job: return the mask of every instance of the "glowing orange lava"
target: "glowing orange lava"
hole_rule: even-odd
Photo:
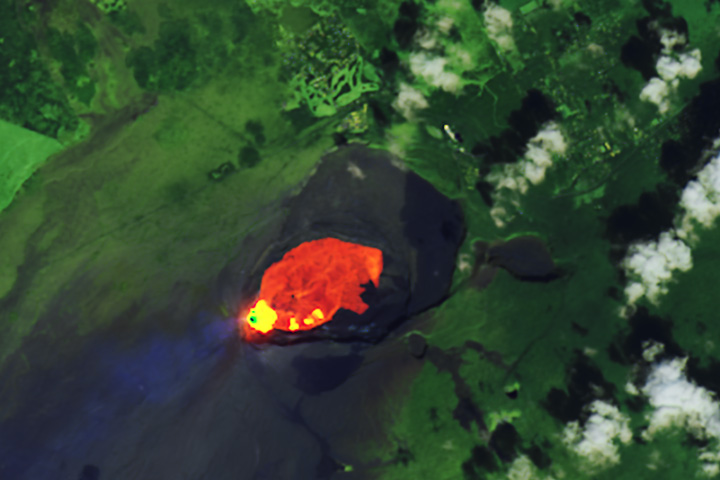
[[[332,320],[335,314],[341,307],[362,315],[369,306],[363,302],[360,296],[364,289],[361,285],[371,282],[377,287],[383,267],[382,250],[342,241],[334,238],[325,238],[304,243],[287,252],[280,261],[270,266],[264,273],[258,298],[245,317],[245,324],[250,333],[267,333],[274,329],[289,331],[309,330]]]

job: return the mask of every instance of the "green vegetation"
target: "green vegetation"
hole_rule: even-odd
[[[380,79],[374,66],[361,56],[358,45],[351,32],[337,17],[330,17],[319,22],[297,39],[289,34],[288,39],[292,44],[285,56],[283,63],[283,70],[290,81],[294,94],[285,106],[285,110],[293,110],[303,104],[307,106],[315,117],[326,117],[335,115],[339,109],[357,101],[364,93],[378,91],[380,87]]]
[[[208,174],[208,179],[214,182],[218,182],[223,180],[229,175],[236,171],[236,167],[230,162],[225,162],[215,169],[211,170]]]
[[[127,11],[127,4],[125,0],[90,0],[93,4],[97,6],[102,12],[109,14]]]
[[[93,60],[97,50],[97,43],[91,31],[86,25],[80,23],[74,35],[68,32],[61,32],[53,28],[48,29],[46,35],[46,44],[51,56],[62,64],[60,71],[65,82],[65,86],[70,95],[82,103],[89,106],[95,94],[95,83],[90,77],[87,70],[87,64]]]
[[[108,17],[112,23],[120,29],[125,35],[141,34],[146,34],[146,29],[142,22],[142,20],[136,12],[128,9],[121,9],[119,10],[115,10],[108,13]]]
[[[253,120],[249,120],[245,125],[245,131],[252,136],[256,145],[261,146],[265,143],[266,138],[264,134],[264,128],[262,124],[258,121]]]
[[[259,154],[258,150],[251,146],[245,146],[240,150],[238,158],[239,164],[243,168],[252,168],[256,166],[260,163],[261,159],[260,152]]]
[[[237,55],[243,51],[240,44],[253,26],[250,22],[250,10],[241,3],[231,7],[224,6],[222,12],[206,10],[199,12],[191,18],[180,16],[168,9],[160,15],[162,19],[157,38],[151,46],[142,46],[130,51],[126,58],[126,65],[133,70],[134,78],[142,89],[154,92],[165,93],[185,90],[192,86],[199,86],[226,70],[231,65],[240,61]],[[128,34],[137,33],[145,33],[145,28],[134,13],[126,11],[111,15],[110,19]],[[253,52],[254,46],[247,46]]]
[[[269,12],[278,15],[282,13],[285,8],[302,7],[310,9],[316,14],[322,16],[329,16],[337,12],[340,7],[337,2],[333,2],[329,0],[293,0],[289,1],[279,0],[246,0],[247,5],[252,9],[253,13],[257,13]]]
[[[462,478],[462,464],[475,443],[473,434],[462,429],[452,417],[452,411],[457,405],[453,381],[447,373],[439,372],[434,366],[426,365],[416,381],[408,401],[404,405],[393,433],[397,441],[397,452],[387,452],[384,459],[389,464],[382,478],[389,480],[398,480],[410,478],[421,478],[432,472],[432,477],[441,480],[450,480]]]
[[[133,69],[134,76],[139,86],[146,90],[162,92],[179,91],[187,89],[198,76],[199,70],[197,66],[197,51],[191,43],[189,32],[190,24],[189,20],[174,20],[176,21],[163,22],[160,27],[159,37],[155,42],[153,48],[147,47],[140,47],[129,54],[126,61],[127,65]]]
[[[37,133],[0,120],[0,143],[3,147],[0,156],[0,212],[9,205],[23,184],[47,159],[50,155],[60,150],[61,144],[55,140]]]
[[[0,118],[15,124],[53,138],[62,137],[72,133],[78,126],[78,121],[64,94],[62,86],[54,83],[39,50],[35,37],[32,33],[36,17],[34,11],[25,10],[19,18],[14,0],[1,0],[0,5],[0,65],[4,65],[0,70]]]

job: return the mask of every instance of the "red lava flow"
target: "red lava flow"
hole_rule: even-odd
[[[257,300],[242,320],[247,338],[266,334],[275,329],[293,332],[303,330],[309,330],[332,320],[335,313],[341,308],[361,314],[369,307],[360,297],[365,288],[361,285],[371,282],[377,287],[383,267],[383,256],[381,250],[332,238],[324,238],[303,243],[287,252],[280,261],[273,264],[265,271]]]

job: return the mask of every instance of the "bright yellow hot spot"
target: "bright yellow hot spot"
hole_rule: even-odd
[[[322,312],[319,308],[317,308],[311,312],[311,317],[308,317],[302,320],[305,325],[311,325],[324,319],[324,316]]]
[[[290,331],[294,331],[299,329],[299,325],[296,318],[294,318],[294,317],[290,319],[289,328]]]
[[[250,311],[246,317],[248,326],[252,329],[263,333],[267,333],[273,329],[278,317],[277,313],[268,305],[266,301],[261,299],[256,304]]]

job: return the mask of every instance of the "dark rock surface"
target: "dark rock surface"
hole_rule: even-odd
[[[472,273],[468,281],[470,286],[477,289],[482,289],[488,286],[496,276],[498,269],[502,268],[519,280],[534,282],[545,282],[555,280],[562,274],[562,270],[556,265],[548,248],[540,238],[530,235],[523,235],[504,241],[493,242],[475,241],[473,247],[475,258],[475,262]]]
[[[426,339],[422,335],[414,333],[409,336],[408,341],[408,345],[409,351],[412,356],[416,358],[423,358],[426,352],[428,347]]]
[[[311,331],[293,332],[274,331],[266,337],[268,342],[282,344],[321,339],[378,342],[404,319],[438,304],[446,297],[451,283],[457,251],[464,238],[465,230],[461,208],[457,203],[446,198],[418,175],[394,166],[390,153],[352,144],[326,156],[301,190],[285,202],[286,214],[281,224],[271,227],[277,232],[271,245],[259,243],[253,238],[249,238],[243,248],[244,256],[229,264],[221,276],[219,290],[229,304],[237,305],[239,293],[245,299],[254,297],[259,289],[264,270],[281,259],[285,252],[306,241],[329,237],[382,249],[384,265],[378,288],[368,284],[362,298],[370,307],[361,315],[341,309],[332,320]]]
[[[539,280],[550,279],[557,274],[557,269],[549,251],[541,239],[531,236],[523,236],[513,238],[503,243],[490,246],[487,253],[487,260],[490,265],[500,266],[516,277],[525,280]]]

